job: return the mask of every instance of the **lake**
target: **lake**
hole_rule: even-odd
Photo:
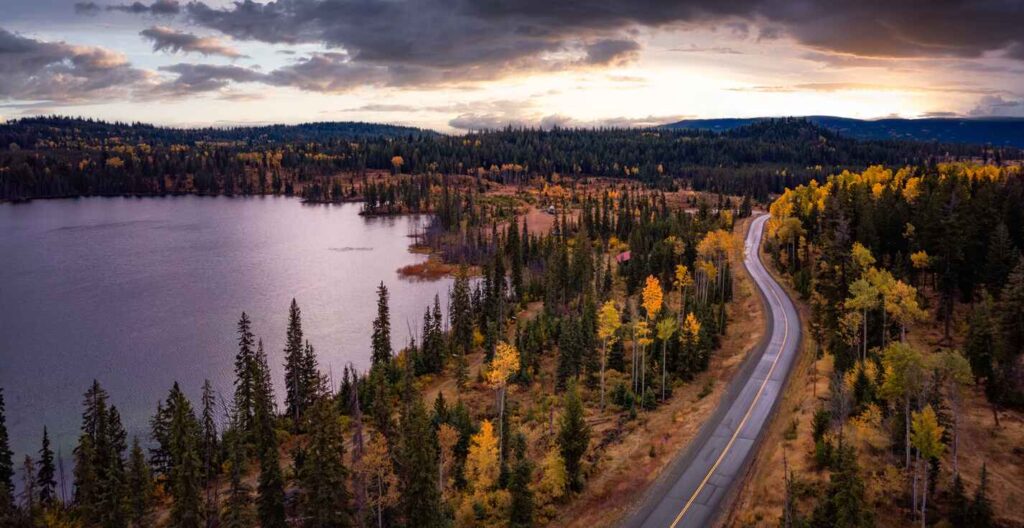
[[[424,310],[438,293],[445,308],[450,281],[417,282],[401,279],[395,270],[426,258],[409,252],[410,236],[427,217],[363,218],[358,213],[361,205],[307,205],[294,198],[169,197],[165,198],[97,198],[35,201],[25,204],[0,204],[0,383],[6,398],[8,426],[18,467],[25,453],[37,454],[43,426],[49,426],[51,438],[67,457],[78,436],[82,395],[94,378],[99,380],[119,410],[130,433],[148,441],[148,419],[176,379],[196,405],[204,378],[229,401],[233,392],[233,360],[236,349],[236,322],[246,310],[268,354],[279,399],[283,392],[283,352],[289,303],[294,296],[301,307],[304,333],[317,351],[321,369],[339,382],[343,367],[350,362],[362,371],[369,366],[371,323],[376,314],[376,287],[382,280],[390,291],[393,346],[397,349],[408,341],[409,329],[419,333]]]

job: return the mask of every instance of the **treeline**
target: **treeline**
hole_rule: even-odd
[[[726,323],[725,305],[731,297],[732,211],[686,213],[669,207],[662,193],[609,191],[586,199],[575,216],[563,211],[550,233],[535,233],[515,220],[491,227],[473,280],[465,267],[456,275],[446,311],[438,298],[425,311],[421,331],[400,350],[392,349],[389,292],[381,283],[371,337],[370,366],[364,373],[346,366],[337,387],[322,373],[314,347],[304,337],[301,312],[294,300],[288,311],[284,379],[272,381],[266,353],[246,313],[238,320],[233,393],[218,395],[206,381],[199,402],[191,402],[176,382],[151,418],[148,438],[129,438],[114,401],[96,382],[85,394],[70,494],[43,432],[43,448],[15,471],[0,406],[0,518],[4,526],[68,526],[277,527],[543,525],[558,515],[559,509],[584,488],[600,460],[594,446],[614,441],[624,424],[671,397],[674,388],[705,369]],[[440,390],[429,408],[421,396],[422,385],[440,375],[455,378],[455,402]],[[610,415],[619,425],[595,439],[590,416]],[[274,386],[283,387],[284,407],[279,409]],[[19,473],[23,482],[16,498],[13,483]]]
[[[788,490],[784,522],[789,526],[869,526],[881,521],[872,515],[878,507],[903,508],[907,516],[925,525],[930,516],[942,515],[955,526],[994,526],[984,466],[971,499],[961,476],[959,459],[965,397],[969,385],[983,384],[998,428],[1000,408],[1024,406],[1021,356],[1024,351],[1024,264],[1019,251],[1024,236],[1020,205],[1024,199],[1024,178],[1018,167],[1004,168],[990,165],[939,164],[891,170],[876,165],[860,173],[847,172],[786,191],[771,207],[768,246],[777,265],[792,276],[795,287],[812,305],[811,332],[818,349],[833,356],[835,370],[826,404],[819,409],[812,424],[817,466],[832,469],[829,486],[814,493],[816,505],[809,516],[798,511],[798,491]],[[915,329],[931,326],[942,336],[933,351],[926,351],[908,337]],[[857,458],[881,454],[867,467],[858,464]],[[899,477],[885,480],[886,471]],[[967,327],[966,335],[953,329]]]
[[[873,163],[899,165],[958,159],[1020,159],[1018,150],[963,145],[850,139],[798,119],[766,120],[720,134],[706,131],[654,129],[512,129],[448,136],[383,125],[339,123],[228,129],[170,129],[137,124],[115,124],[55,117],[23,119],[0,125],[0,200],[114,194],[210,193],[215,194],[290,194],[316,179],[343,173],[362,174],[368,170],[400,170],[412,174],[435,173],[473,175],[507,183],[552,175],[626,177],[671,187],[677,179],[696,190],[751,195],[763,202],[770,194],[844,168],[861,169]]]

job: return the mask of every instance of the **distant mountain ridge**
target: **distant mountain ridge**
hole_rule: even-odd
[[[852,138],[878,140],[905,140],[929,142],[979,144],[1007,147],[1024,148],[1024,118],[1002,117],[976,118],[932,118],[910,119],[897,118],[866,120],[829,116],[806,116],[801,118],[821,127]],[[723,118],[685,120],[664,125],[668,129],[708,130],[718,132],[726,132],[773,118]]]

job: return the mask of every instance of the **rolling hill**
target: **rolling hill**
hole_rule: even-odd
[[[806,116],[806,120],[819,126],[853,138],[880,140],[891,139],[946,143],[983,144],[1006,147],[1024,148],[1024,118],[997,117],[985,118],[942,118],[865,120],[828,116]],[[686,120],[664,125],[665,129],[696,129],[723,132],[746,126],[769,118],[725,118]]]

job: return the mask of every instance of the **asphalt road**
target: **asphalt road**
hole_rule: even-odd
[[[799,317],[792,302],[782,288],[769,274],[760,260],[758,249],[768,214],[753,220],[744,244],[744,264],[756,284],[768,314],[765,335],[731,383],[718,408],[691,444],[666,470],[648,491],[640,505],[624,522],[624,526],[632,528],[699,527],[710,526],[724,508],[727,495],[742,477],[743,472],[754,455],[758,441],[781,395],[782,388],[794,361],[801,338]]]

